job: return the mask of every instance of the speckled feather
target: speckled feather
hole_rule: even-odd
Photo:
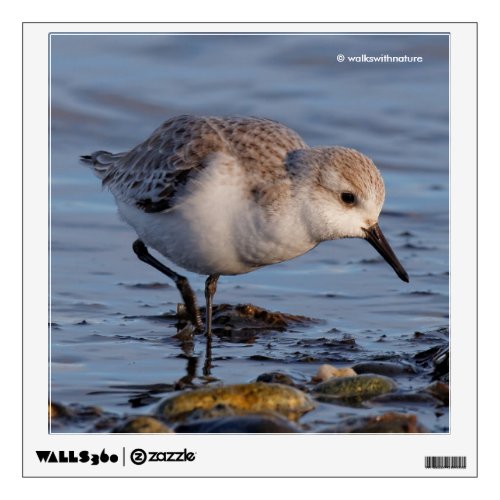
[[[92,157],[95,172],[119,200],[133,204],[147,212],[162,211],[175,206],[176,195],[181,194],[188,180],[205,167],[214,154],[223,153],[235,158],[239,166],[249,173],[254,182],[248,189],[263,200],[276,198],[272,193],[273,185],[289,175],[284,161],[289,151],[308,147],[298,134],[280,123],[266,119],[250,117],[202,117],[183,115],[166,121],[145,141],[126,153],[113,154],[101,151],[94,153]]]

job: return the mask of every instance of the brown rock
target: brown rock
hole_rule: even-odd
[[[182,420],[198,409],[209,410],[221,406],[229,407],[238,413],[275,412],[293,420],[297,419],[304,413],[313,409],[315,405],[309,396],[296,388],[280,384],[254,382],[254,383],[212,387],[187,391],[164,401],[159,408],[160,414],[168,420]]]
[[[130,419],[122,425],[115,428],[112,432],[117,433],[173,433],[174,431],[156,418],[148,416],[138,416]]]

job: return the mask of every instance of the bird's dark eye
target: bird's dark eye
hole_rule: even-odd
[[[355,195],[352,193],[348,192],[344,192],[341,194],[341,198],[344,203],[348,205],[351,205],[355,203]]]

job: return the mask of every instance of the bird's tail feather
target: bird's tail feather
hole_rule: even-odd
[[[81,155],[80,160],[84,163],[92,165],[93,169],[95,173],[98,177],[103,178],[110,167],[115,163],[116,159],[120,158],[124,154],[115,154],[105,151],[97,151],[89,155]]]

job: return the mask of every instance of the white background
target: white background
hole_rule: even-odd
[[[497,297],[495,284],[497,273],[493,259],[499,253],[495,246],[497,221],[492,218],[499,212],[494,205],[499,197],[495,193],[498,172],[496,156],[498,100],[495,96],[498,79],[493,74],[497,30],[492,12],[478,10],[478,5],[466,12],[455,4],[449,12],[446,5],[422,1],[414,10],[398,2],[381,2],[343,7],[335,5],[330,12],[314,8],[315,2],[309,1],[302,11],[284,12],[277,6],[273,10],[267,1],[265,13],[258,8],[260,2],[252,2],[252,12],[238,13],[241,3],[235,2],[224,12],[215,8],[212,1],[204,9],[191,3],[172,12],[172,4],[166,5],[162,13],[148,7],[148,2],[132,2],[129,10],[122,1],[119,8],[96,2],[93,10],[89,1],[84,5],[61,2],[58,9],[39,3],[24,2],[24,8],[12,6],[9,15],[4,14],[2,82],[4,93],[2,120],[2,165],[6,174],[2,201],[3,241],[2,250],[4,301],[4,326],[3,401],[4,438],[1,457],[3,477],[8,477],[16,488],[39,493],[53,489],[76,498],[82,498],[96,487],[103,492],[112,487],[115,494],[127,490],[132,497],[146,490],[145,481],[127,480],[118,481],[62,480],[23,480],[20,485],[20,394],[20,235],[20,139],[21,65],[20,57],[21,21],[90,20],[185,20],[266,20],[391,21],[480,21],[480,115],[483,123],[480,127],[482,169],[480,173],[480,283],[482,287],[480,295],[480,382],[494,381],[498,339],[494,319]],[[494,392],[486,385],[481,387],[480,428],[480,480],[338,480],[333,491],[331,481],[288,480],[286,486],[279,480],[272,480],[283,496],[286,487],[292,489],[300,496],[310,493],[312,487],[321,487],[325,493],[378,497],[404,496],[408,498],[418,498],[430,491],[433,497],[444,494],[448,496],[460,491],[463,496],[484,492],[495,471],[498,460],[493,460],[493,440],[497,412],[493,406]],[[191,496],[201,492],[209,498],[213,492],[218,498],[239,495],[248,488],[264,488],[272,495],[270,480],[226,480],[208,480],[170,481],[168,488],[180,487]],[[168,486],[155,483],[155,495]],[[467,232],[467,223],[461,229]],[[72,8],[85,9],[73,12]],[[468,202],[465,191],[464,204]]]
[[[24,379],[25,386],[24,407],[24,473],[28,476],[131,476],[370,476],[475,476],[476,446],[475,337],[475,146],[475,33],[473,25],[394,25],[390,24],[306,25],[195,25],[51,24],[25,25],[25,121],[24,191],[25,203],[25,268]],[[42,243],[48,240],[46,224],[47,212],[46,192],[40,188],[47,183],[46,157],[47,91],[47,36],[49,32],[116,31],[245,31],[255,31],[374,31],[451,32],[451,71],[452,79],[451,106],[451,325],[451,406],[449,435],[326,435],[257,436],[247,435],[222,436],[218,434],[206,435],[133,436],[105,435],[47,435],[47,339],[44,333],[47,322],[46,274],[47,250]],[[125,466],[110,463],[92,467],[84,464],[49,465],[38,460],[34,450],[86,450],[99,454],[103,448],[120,456],[124,445],[128,456],[134,448],[156,451],[190,450],[198,452],[195,462],[179,464],[148,463],[139,467],[127,461]],[[425,470],[424,456],[467,456],[468,469]],[[472,238],[462,230],[464,225],[471,228]],[[471,208],[463,202],[470,198]]]

